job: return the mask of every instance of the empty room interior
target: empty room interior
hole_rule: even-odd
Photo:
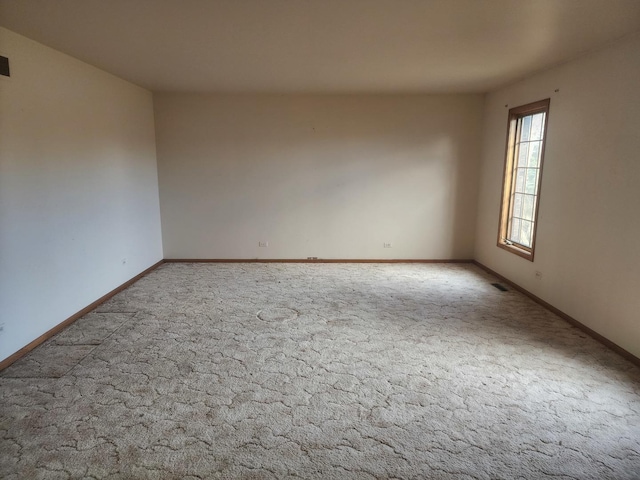
[[[0,0],[0,477],[10,479],[118,478],[527,479],[639,479],[640,470],[640,2],[636,0],[210,0]]]

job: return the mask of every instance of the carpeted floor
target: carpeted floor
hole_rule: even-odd
[[[9,479],[56,478],[168,478],[467,479],[640,479],[640,369],[518,293],[499,291],[490,284],[496,280],[473,266],[445,264],[165,264],[0,373],[0,477]]]

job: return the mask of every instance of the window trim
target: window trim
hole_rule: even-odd
[[[550,98],[509,109],[507,128],[507,133],[503,173],[497,246],[528,260],[533,262],[534,258],[541,188],[549,118]],[[517,132],[517,124],[519,119],[525,116],[545,112],[545,118],[539,164],[539,174],[536,192],[535,210],[533,217],[531,248],[513,243],[506,239],[512,207],[511,201],[514,185],[515,144]]]

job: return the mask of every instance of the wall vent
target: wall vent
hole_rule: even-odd
[[[0,56],[0,75],[6,76],[9,77],[10,75],[9,65],[9,61],[8,57]]]
[[[501,284],[499,283],[492,283],[491,285],[498,289],[499,290],[504,292],[509,290]]]

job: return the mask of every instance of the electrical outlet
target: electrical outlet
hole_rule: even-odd
[[[392,248],[392,243],[388,243],[387,242],[383,243],[383,248]]]
[[[535,278],[539,280],[542,278],[542,272],[540,271],[536,271],[535,274]]]
[[[263,247],[265,248],[269,246],[267,245],[269,245],[267,241],[259,241],[258,244],[259,247]]]

